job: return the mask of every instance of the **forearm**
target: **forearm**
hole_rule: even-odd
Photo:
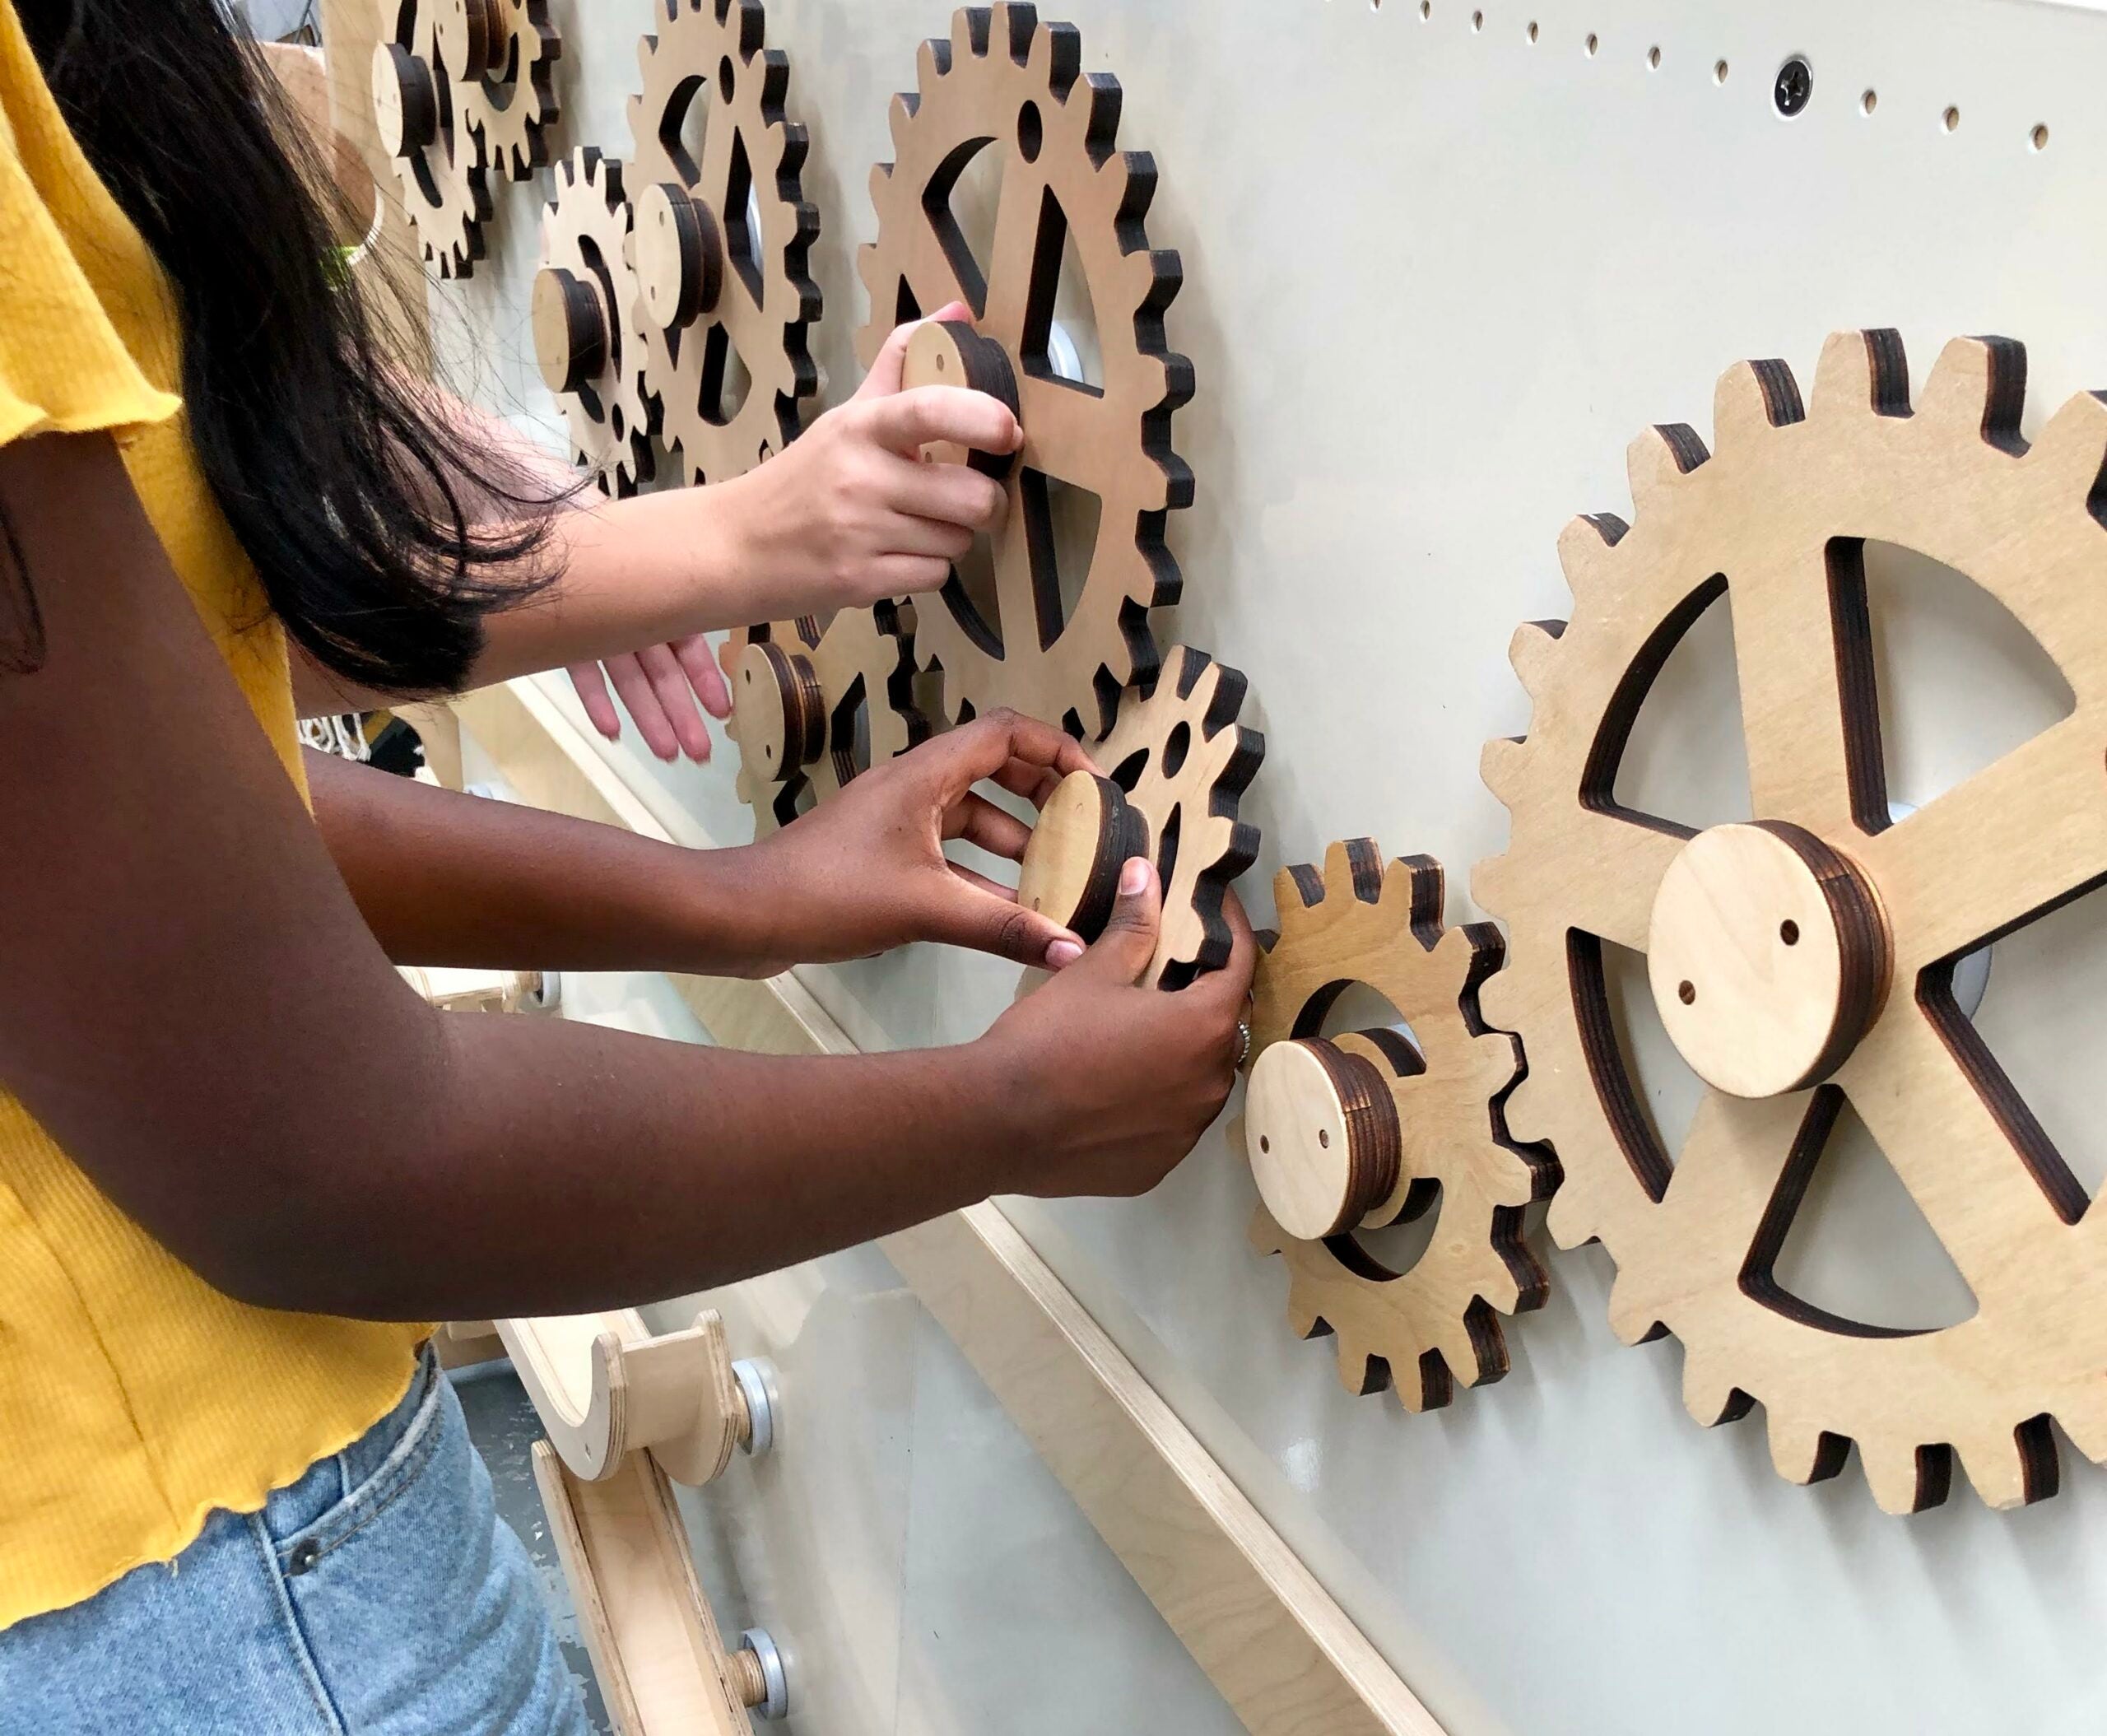
[[[292,1308],[375,1318],[444,1319],[567,1312],[683,1294],[811,1258],[975,1202],[1019,1177],[1018,1091],[985,1045],[882,1055],[811,1059],[757,1056],[643,1037],[580,1024],[494,1015],[434,1015],[440,1036],[411,1098],[375,1079],[369,1090],[395,1099],[390,1138],[363,1152],[356,1174],[334,1190],[300,1189],[236,1221],[259,1245],[240,1265],[254,1269],[249,1296]]]
[[[509,969],[663,970],[705,975],[744,975],[772,967],[781,956],[771,917],[776,904],[748,849],[689,850],[624,831],[510,803],[449,792],[313,752],[306,756],[316,825],[361,915],[391,961],[399,963]]]

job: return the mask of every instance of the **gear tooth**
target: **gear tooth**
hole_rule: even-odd
[[[1515,1017],[1521,1010],[1518,1003],[1520,979],[1505,969],[1487,978],[1479,989],[1479,1008],[1481,1017],[1499,1032],[1514,1030]],[[1515,1126],[1518,1101],[1523,1100],[1527,1087],[1526,1081],[1511,1094],[1506,1105],[1506,1118],[1511,1134]],[[1473,893],[1475,897],[1479,881],[1474,876]]]
[[[1527,738],[1496,738],[1485,742],[1481,753],[1481,778],[1491,793],[1511,811],[1518,806],[1528,761]],[[1487,864],[1481,863],[1473,877],[1473,890],[1476,894],[1478,875],[1483,873]],[[1477,902],[1490,908],[1486,897],[1479,896]]]
[[[1307,1340],[1317,1335],[1323,1322],[1318,1310],[1303,1296],[1291,1278],[1286,1310],[1291,1329],[1299,1340]],[[1283,1250],[1287,1244],[1285,1231],[1281,1231],[1283,1239]]]
[[[1802,414],[1797,384],[1788,367],[1780,361],[1737,361],[1721,375],[1714,392],[1714,449],[1721,453],[1744,445],[1775,428],[1801,420]]]
[[[1605,583],[1610,555],[1625,530],[1622,522],[1604,514],[1576,517],[1569,522],[1560,534],[1557,547],[1562,572],[1576,601]]]
[[[1254,1252],[1261,1255],[1279,1254],[1286,1247],[1288,1239],[1263,1205],[1255,1207],[1247,1232],[1247,1242]]]
[[[2002,402],[2016,386],[2011,372],[2015,359],[2017,364],[2016,395],[2024,398],[2024,351],[2000,339],[1962,337],[1947,342],[1927,378],[1919,412],[1923,421],[1992,434],[2000,423],[2017,424],[2016,406],[2008,407]]]
[[[1339,1380],[1347,1392],[1356,1396],[1364,1395],[1367,1389],[1370,1352],[1366,1347],[1342,1331],[1335,1331],[1335,1355]]]
[[[895,93],[889,107],[888,118],[889,132],[896,151],[905,153],[911,143],[914,122],[918,103],[912,93]],[[893,165],[883,165],[888,180]],[[924,77],[930,76],[925,66]],[[873,185],[878,184],[874,173]]]
[[[1559,1247],[1570,1249],[1595,1240],[1600,1233],[1579,1189],[1569,1184],[1563,1185],[1551,1197],[1546,1217],[1546,1227]],[[1529,1137],[1516,1132],[1515,1138]],[[1510,1117],[1510,1132],[1514,1126]]]
[[[1734,1386],[1727,1368],[1714,1356],[1686,1344],[1681,1389],[1685,1408],[1695,1422],[1709,1428],[1726,1420],[1733,1408]]]
[[[1532,621],[1521,623],[1511,635],[1508,654],[1509,662],[1533,701],[1541,705],[1548,682],[1555,671],[1556,652],[1564,623]]]
[[[1325,897],[1351,897],[1355,876],[1352,856],[1347,840],[1333,840],[1328,845],[1322,873]]]
[[[1628,444],[1626,458],[1627,476],[1635,514],[1644,513],[1648,501],[1705,462],[1709,455],[1700,437],[1691,429],[1678,425],[1656,425],[1645,429]]]
[[[1899,333],[1889,329],[1838,331],[1826,339],[1817,365],[1811,396],[1811,414],[1818,418],[1840,419],[1876,415],[1906,416],[1909,408],[1906,360]]]
[[[2095,1375],[2077,1392],[2063,1398],[2056,1407],[2056,1420],[2077,1450],[2094,1464],[2107,1464],[2107,1377]]]
[[[1475,1386],[1487,1371],[1467,1319],[1460,1315],[1440,1321],[1435,1331],[1434,1345],[1457,1383],[1467,1386]],[[1502,1313],[1512,1314],[1515,1291],[1513,1284],[1505,1284],[1506,1296],[1487,1293],[1483,1300]],[[1495,1322],[1491,1329],[1496,1335],[1500,1329]]]
[[[1609,1301],[1608,1317],[1612,1328],[1623,1343],[1632,1346],[1648,1339],[1659,1324],[1658,1314],[1651,1296],[1643,1290],[1636,1273],[1630,1268],[1620,1268],[1613,1282]]]
[[[1862,1466],[1874,1499],[1882,1511],[1893,1515],[1907,1515],[1937,1501],[1926,1501],[1918,1447],[1905,1440],[1872,1440],[1861,1438],[1858,1443]]]
[[[2027,1504],[2032,1497],[2028,1464],[2014,1435],[1990,1432],[1956,1443],[1963,1468],[1984,1503],[1994,1510],[2007,1510]]]
[[[2028,454],[2027,463],[2052,470],[2059,480],[2044,482],[2044,493],[2086,499],[2107,464],[2107,394],[2084,391],[2064,403],[2044,426]]]
[[[1804,1486],[1820,1479],[1823,1472],[1828,1440],[1834,1439],[1807,1420],[1767,1408],[1765,1422],[1770,1457],[1776,1473],[1785,1480]]]

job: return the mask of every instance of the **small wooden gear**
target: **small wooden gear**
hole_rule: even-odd
[[[384,23],[372,61],[372,91],[379,137],[401,181],[404,210],[417,234],[424,257],[444,278],[466,277],[485,251],[484,225],[493,212],[486,169],[477,136],[462,118],[435,38],[440,8],[435,0],[379,0]]]
[[[434,0],[434,37],[439,59],[451,87],[457,121],[476,133],[488,171],[503,180],[526,180],[550,161],[549,133],[560,116],[553,85],[555,63],[561,53],[561,40],[550,22],[549,0]]]
[[[629,496],[654,472],[649,410],[638,388],[635,361],[641,339],[631,319],[635,289],[626,250],[632,222],[621,164],[585,147],[557,164],[553,178],[555,196],[544,213],[541,267],[533,284],[531,312],[536,353],[543,380],[561,404],[576,461],[587,466],[604,492]]]
[[[925,42],[919,59],[919,91],[895,97],[891,119],[896,161],[877,165],[871,179],[879,233],[858,258],[872,310],[858,347],[867,367],[894,326],[959,300],[972,309],[979,334],[1000,346],[1014,374],[1026,441],[1006,479],[1010,510],[993,542],[994,619],[982,613],[958,575],[917,612],[917,663],[942,668],[945,712],[956,720],[1005,705],[1087,737],[1108,728],[1122,690],[1151,682],[1157,658],[1147,611],[1176,600],[1180,581],[1163,538],[1167,511],[1190,504],[1193,476],[1170,447],[1170,415],[1192,395],[1192,366],[1164,343],[1163,314],[1183,279],[1176,254],[1149,249],[1142,226],[1156,177],[1149,156],[1114,149],[1120,87],[1109,75],[1082,75],[1079,35],[1069,24],[1041,24],[1032,6],[1008,3],[956,12],[950,40]],[[1072,246],[1093,305],[1102,353],[1102,386],[1064,377],[1055,366],[1054,307],[1065,244]],[[988,260],[975,261],[949,199],[969,161],[984,150],[1001,154],[1002,187]],[[1098,528],[1085,571],[1063,582],[1053,484],[1087,491],[1099,500]]]
[[[717,482],[738,476],[783,449],[799,432],[802,403],[818,389],[818,372],[807,348],[807,326],[821,316],[821,294],[807,267],[819,218],[800,185],[808,135],[785,116],[789,65],[783,52],[765,47],[765,12],[758,0],[653,0],[657,32],[640,44],[642,88],[629,105],[634,150],[630,179],[637,209],[635,249],[644,389],[658,409],[658,431],[691,482]],[[700,143],[693,152],[686,142],[700,120]]]
[[[1909,1512],[1945,1498],[1956,1452],[1985,1502],[2002,1508],[2054,1493],[2058,1471],[2052,1417],[2089,1458],[2107,1459],[2107,1226],[1954,999],[1956,961],[2107,878],[2107,532],[2096,508],[2107,444],[2107,403],[2086,393],[2065,405],[2030,449],[2019,435],[2025,352],[2005,339],[1956,340],[1941,356],[1913,412],[1900,338],[1878,331],[1838,334],[1825,346],[1808,407],[1783,363],[1740,364],[1719,384],[1714,454],[1686,426],[1649,431],[1630,449],[1635,520],[1578,519],[1560,542],[1574,618],[1521,629],[1511,654],[1535,708],[1528,738],[1488,746],[1484,776],[1512,814],[1509,851],[1479,866],[1473,891],[1511,929],[1512,964],[1484,989],[1486,1017],[1523,1036],[1531,1070],[1507,1107],[1516,1134],[1554,1143],[1565,1173],[1548,1222],[1561,1245],[1599,1238],[1617,1265],[1612,1324],[1632,1343],[1670,1331],[1683,1342],[1685,1403],[1706,1425],[1765,1406],[1775,1467],[1798,1482],[1835,1475],[1854,1440],[1880,1506]],[[2076,696],[2071,715],[1897,822],[1890,821],[1861,550],[1867,538],[1909,548],[1966,574],[2031,632]],[[1849,1100],[1975,1294],[1975,1315],[1944,1329],[1908,1333],[1843,1319],[1785,1292],[1773,1268],[1839,1111]],[[1689,830],[1618,805],[1614,783],[1636,711],[1680,636],[1723,589],[1729,597],[1755,824]],[[1610,1017],[1603,942],[1644,952],[1667,1031],[1709,1088],[1673,1165],[1648,1119]]]
[[[1276,878],[1279,930],[1262,957],[1254,984],[1250,1074],[1241,1134],[1261,1194],[1249,1237],[1259,1253],[1282,1254],[1289,1269],[1289,1319],[1300,1337],[1334,1333],[1340,1377],[1350,1392],[1373,1393],[1393,1382],[1412,1412],[1448,1403],[1456,1380],[1473,1386],[1501,1378],[1509,1364],[1500,1315],[1536,1309],[1547,1295],[1547,1274],[1523,1240],[1523,1208],[1555,1186],[1558,1171],[1546,1152],[1520,1145],[1507,1133],[1502,1103],[1522,1072],[1520,1045],[1480,1017],[1478,989],[1502,961],[1500,938],[1489,924],[1444,929],[1444,871],[1428,858],[1384,862],[1371,840],[1334,844],[1323,867],[1291,866]],[[1360,983],[1389,1000],[1417,1042],[1387,1026],[1328,1039],[1320,1028],[1340,994]],[[1354,1234],[1408,1221],[1437,1210],[1433,1240],[1407,1271],[1390,1270]]]
[[[1020,875],[1020,896],[1087,938],[1109,916],[1119,864],[1133,854],[1150,854],[1162,883],[1162,919],[1157,948],[1145,981],[1174,989],[1227,961],[1233,937],[1221,910],[1228,887],[1256,858],[1258,831],[1239,817],[1239,803],[1263,757],[1263,737],[1237,722],[1247,686],[1243,675],[1191,648],[1173,648],[1152,689],[1125,696],[1112,729],[1089,750],[1107,778],[1074,773],[1063,781],[1035,828]]]
[[[755,812],[757,835],[788,823],[805,807],[828,798],[867,767],[895,756],[928,737],[928,725],[914,703],[907,637],[895,607],[883,604],[872,609],[838,611],[824,626],[811,617],[737,631],[728,636],[719,656],[733,692],[729,733],[742,751],[737,792]]]

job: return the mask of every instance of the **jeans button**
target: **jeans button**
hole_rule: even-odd
[[[286,1571],[291,1575],[300,1575],[309,1572],[316,1564],[322,1552],[321,1546],[317,1539],[309,1537],[297,1543],[289,1554]]]

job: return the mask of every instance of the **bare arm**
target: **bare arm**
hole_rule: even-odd
[[[0,507],[42,612],[49,655],[36,673],[0,675],[0,1077],[104,1190],[207,1278],[235,1296],[272,1305],[402,1319],[564,1310],[677,1293],[848,1244],[1003,1189],[1147,1184],[1188,1147],[1228,1087],[1228,1026],[1212,1000],[1133,989],[1133,935],[1109,939],[979,1042],[956,1050],[823,1059],[756,1057],[672,1044],[577,1024],[430,1012],[393,971],[175,579],[106,437],[49,435],[0,449]]]
[[[480,686],[728,628],[937,589],[982,528],[1005,510],[1001,486],[964,466],[921,464],[920,449],[933,440],[1006,452],[1022,441],[1016,420],[995,398],[952,387],[900,390],[901,358],[910,326],[893,333],[855,397],[820,417],[788,451],[747,474],[723,482],[612,501],[588,489],[572,494],[544,556],[560,570],[560,580],[523,607],[493,616],[470,686]],[[441,412],[471,426],[473,438],[500,450],[532,483],[558,491],[578,480],[513,428],[449,398]],[[295,694],[302,716],[376,708],[389,697],[342,683],[304,659]],[[965,317],[962,304],[931,317]]]

